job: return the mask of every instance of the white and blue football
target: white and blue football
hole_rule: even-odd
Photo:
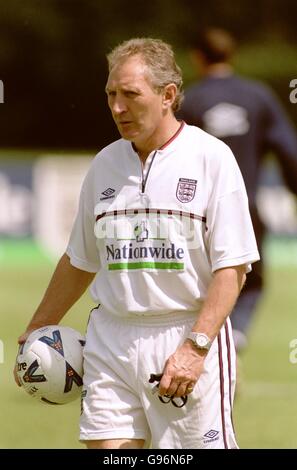
[[[85,342],[85,338],[77,331],[67,326],[51,325],[36,330],[31,333],[24,344],[21,344],[17,358],[17,373],[22,386],[29,395],[49,404],[64,404],[72,401],[80,396],[83,382],[82,378],[83,374],[83,349]]]

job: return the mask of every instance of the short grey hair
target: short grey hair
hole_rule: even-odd
[[[183,83],[181,68],[177,65],[172,47],[160,39],[146,38],[133,38],[122,43],[115,47],[107,56],[109,72],[119,63],[135,55],[140,55],[148,69],[150,76],[153,88],[160,92],[164,89],[165,86],[172,83],[176,85],[177,89],[177,95],[172,107],[173,112],[178,111],[182,102],[184,94],[182,89]]]

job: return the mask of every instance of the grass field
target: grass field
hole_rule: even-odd
[[[295,431],[297,411],[297,364],[291,364],[289,360],[290,349],[289,345],[291,340],[297,337],[297,296],[296,292],[297,268],[296,241],[286,242],[281,240],[267,244],[267,252],[271,260],[267,274],[267,288],[253,324],[250,336],[250,346],[242,358],[241,371],[241,387],[235,404],[234,419],[239,444],[241,448],[297,448],[297,435]],[[4,347],[4,360],[0,365],[0,376],[1,384],[0,393],[1,411],[0,448],[84,448],[78,442],[78,421],[80,409],[79,399],[71,404],[58,407],[40,404],[15,386],[12,376],[12,372],[16,351],[16,338],[23,331],[47,284],[54,266],[43,254],[30,244],[13,245],[0,243],[0,286],[1,297],[0,338]],[[93,304],[87,293],[65,318],[63,323],[84,332],[89,310]]]

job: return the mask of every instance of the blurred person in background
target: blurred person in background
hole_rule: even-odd
[[[256,202],[256,196],[260,181],[260,171],[267,151],[272,151],[277,157],[284,180],[291,191],[297,195],[297,139],[296,134],[282,107],[270,88],[263,84],[236,75],[231,64],[235,49],[235,41],[229,32],[218,28],[209,28],[199,34],[193,42],[191,56],[202,80],[190,86],[186,91],[179,117],[185,120],[187,124],[195,125],[224,141],[232,149],[242,173],[248,193],[250,210],[260,253],[260,261],[256,262],[243,290],[231,315],[235,345],[238,353],[247,346],[247,337],[252,318],[262,294],[264,285],[263,272],[264,274],[263,245],[266,229],[259,215]]]

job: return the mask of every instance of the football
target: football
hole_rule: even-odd
[[[17,373],[23,388],[29,395],[49,404],[64,404],[72,401],[80,396],[82,386],[83,362],[83,349],[85,342],[85,338],[77,331],[69,327],[56,325],[50,325],[36,330],[31,333],[24,344],[20,346],[17,358]]]

